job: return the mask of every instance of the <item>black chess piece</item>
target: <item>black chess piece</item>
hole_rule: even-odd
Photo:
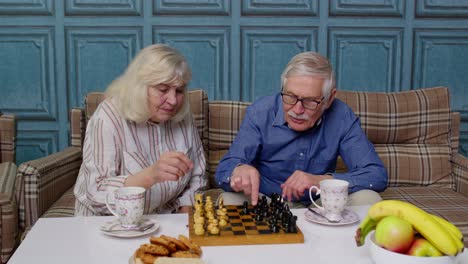
[[[286,232],[289,233],[296,233],[298,232],[296,223],[297,221],[297,216],[293,215],[295,216],[290,217],[290,219],[288,227]]]
[[[270,226],[270,230],[274,233],[278,233],[280,228],[275,224],[274,224]]]
[[[243,209],[241,213],[241,214],[246,215],[250,214],[248,206],[248,201],[244,201],[243,205]]]
[[[258,222],[263,221],[263,216],[260,214],[256,214],[255,216],[255,220]]]

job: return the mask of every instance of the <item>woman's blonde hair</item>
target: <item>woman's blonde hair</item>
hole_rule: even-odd
[[[155,44],[142,49],[133,60],[122,75],[113,81],[108,87],[106,91],[106,96],[114,98],[121,115],[126,119],[138,123],[142,123],[148,121],[151,116],[150,107],[148,104],[148,87],[160,84],[168,84],[171,86],[183,87],[184,100],[180,109],[172,119],[175,122],[179,122],[186,116],[189,111],[189,104],[187,96],[186,87],[191,78],[191,71],[189,66],[184,57],[176,50],[166,45],[159,44]]]

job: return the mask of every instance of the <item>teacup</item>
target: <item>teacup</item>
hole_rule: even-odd
[[[343,180],[333,179],[329,179],[320,181],[320,187],[314,186],[309,187],[309,195],[310,199],[314,205],[322,210],[322,212],[327,219],[331,221],[336,221],[338,222],[342,220],[342,213],[344,210],[348,200],[348,190],[349,182]],[[316,190],[316,195],[320,195],[321,202],[323,206],[317,205],[313,199],[312,194],[312,190]]]
[[[141,187],[123,187],[118,189],[113,192],[114,198],[114,210],[109,202],[109,195],[113,193],[108,193],[106,197],[106,205],[110,212],[117,217],[122,227],[125,228],[131,229],[139,226],[143,216],[144,209],[145,193],[145,189]]]

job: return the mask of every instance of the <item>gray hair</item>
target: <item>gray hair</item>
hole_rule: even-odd
[[[324,86],[323,84],[322,90],[325,101],[328,101],[332,90],[335,86],[335,79],[332,67],[330,63],[326,58],[319,54],[314,52],[303,52],[293,57],[289,62],[283,72],[281,76],[281,80],[282,90],[285,85],[288,77],[295,76],[308,76],[325,79]]]
[[[175,122],[181,121],[189,112],[189,101],[185,87],[191,79],[191,71],[189,66],[184,57],[176,50],[166,45],[159,44],[155,44],[142,49],[133,60],[122,75],[113,81],[108,87],[106,91],[106,96],[114,98],[120,113],[125,119],[139,123],[147,122],[151,116],[150,107],[148,104],[148,87],[160,84],[169,84],[173,86],[183,87],[184,99],[182,106],[176,114],[171,120]]]

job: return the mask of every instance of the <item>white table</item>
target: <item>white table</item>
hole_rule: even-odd
[[[40,218],[11,258],[8,264],[20,264],[43,263],[47,264],[100,263],[128,263],[129,258],[140,245],[149,241],[147,236],[136,238],[118,238],[105,235],[98,230],[99,226],[114,217],[77,217],[55,218]],[[363,264],[372,263],[368,251],[367,244],[361,247],[355,245],[354,236],[358,223],[345,226],[326,226],[313,223],[304,218],[305,209],[292,209],[293,213],[299,217],[297,223],[305,235],[305,244],[294,244],[202,247],[203,251],[203,259],[206,264],[224,263],[222,264],[256,263],[280,264],[295,263],[358,263]],[[175,214],[173,215],[154,215],[148,216],[160,222],[160,228],[153,235],[164,234],[174,236],[181,234],[188,235],[187,214]],[[368,206],[359,206],[350,208],[363,218],[367,212]],[[465,249],[464,258],[468,254]]]

